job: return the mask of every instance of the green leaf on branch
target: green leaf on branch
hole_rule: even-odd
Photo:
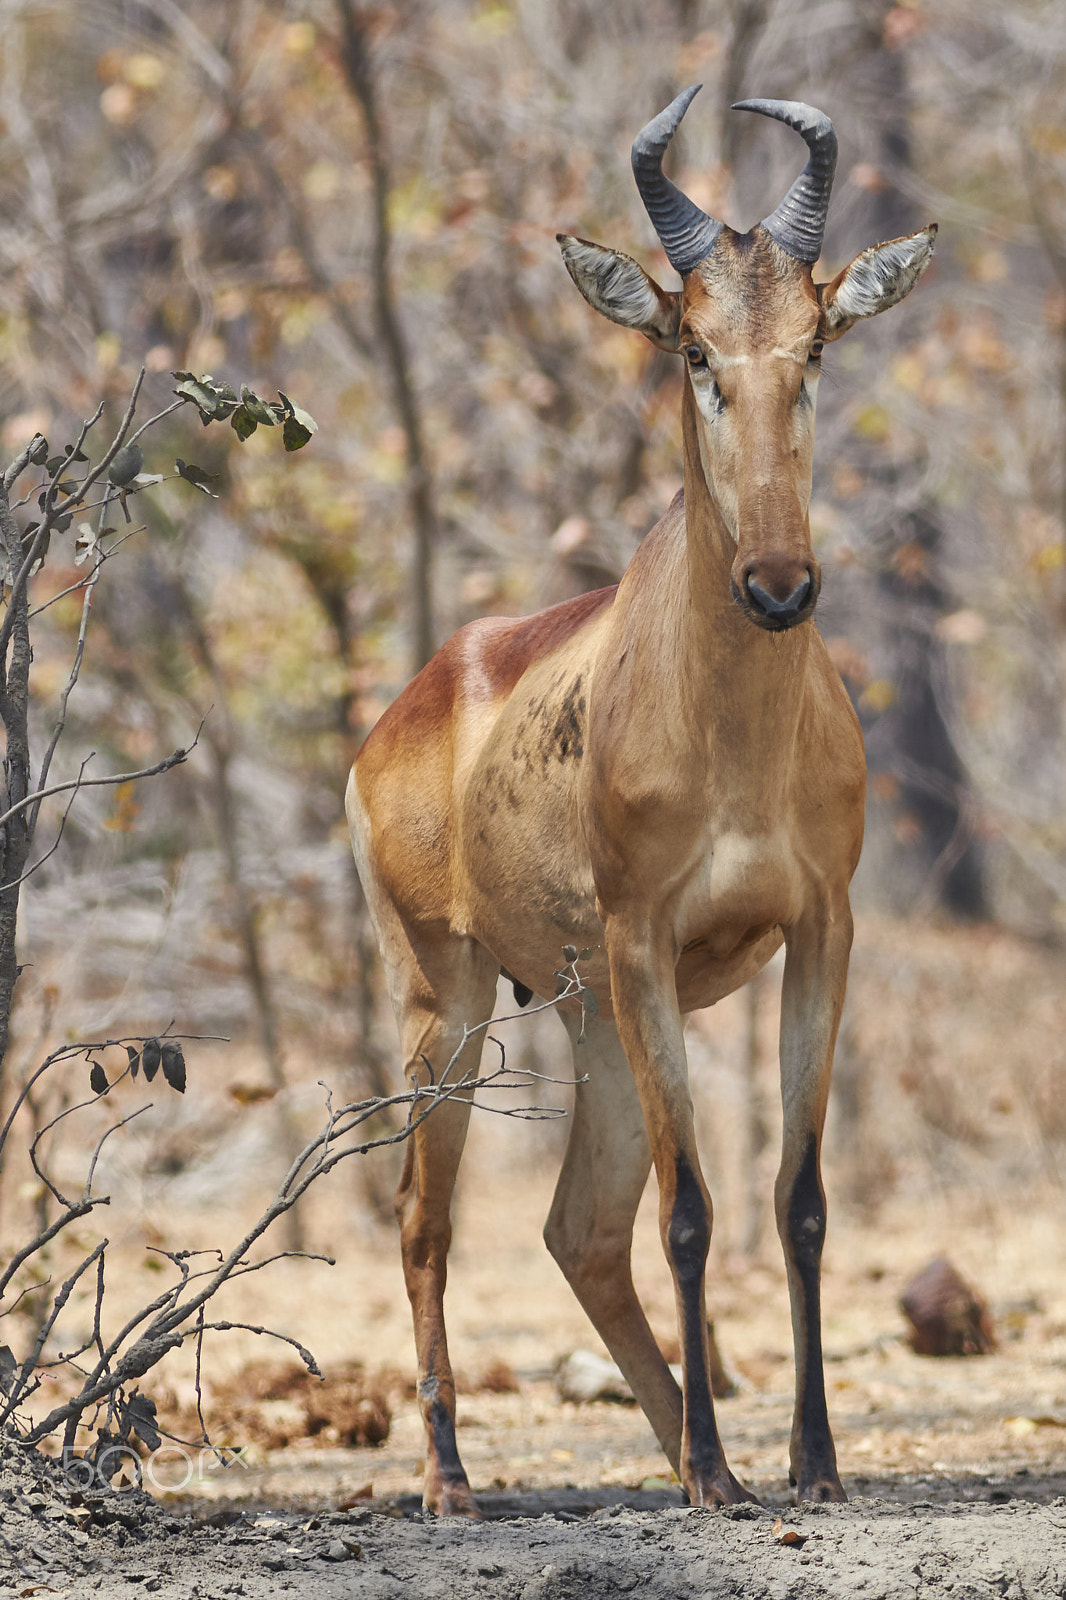
[[[230,418],[230,425],[242,443],[257,430],[258,422],[245,405],[241,404],[237,407]]]
[[[209,373],[198,377],[191,372],[175,371],[171,374],[179,381],[174,392],[180,399],[191,401],[197,407],[204,425],[227,418],[237,406],[237,395],[228,383],[216,381]]]
[[[258,426],[282,425],[284,447],[289,452],[301,449],[318,429],[312,416],[279,390],[279,402],[266,402],[246,385],[242,385],[239,397],[231,386],[223,380],[216,380],[209,374],[197,375],[191,372],[175,370],[172,375],[178,381],[174,393],[195,405],[205,426],[212,421],[228,420],[241,442],[252,436]]]
[[[108,470],[108,481],[116,487],[123,488],[132,483],[143,468],[143,453],[140,445],[135,441],[122,448],[115,456]]]
[[[274,426],[277,420],[271,406],[257,395],[246,385],[242,385],[240,391],[242,406],[256,423],[266,426]]]
[[[90,1087],[94,1094],[99,1095],[107,1092],[109,1086],[105,1071],[101,1064],[97,1062],[91,1062]]]
[[[29,460],[32,465],[39,466],[45,465],[48,457],[48,442],[44,435],[36,433],[30,441],[29,452]]]
[[[133,1079],[137,1078],[140,1066],[140,1052],[130,1045],[126,1046],[128,1056],[129,1070]]]
[[[290,452],[298,450],[306,444],[317,429],[317,424],[308,412],[295,405],[291,399],[279,390],[279,397],[282,404],[283,430],[283,441],[285,449]]]
[[[219,497],[205,486],[209,483],[218,481],[219,475],[208,472],[191,463],[187,463],[178,457],[175,463],[176,471],[181,478],[212,498]]]

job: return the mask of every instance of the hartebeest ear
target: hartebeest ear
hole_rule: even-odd
[[[825,315],[824,339],[837,339],[857,321],[874,315],[896,304],[907,295],[927,266],[932,256],[938,225],[934,223],[913,235],[874,246],[861,254],[829,284],[819,286],[819,294]]]
[[[557,238],[569,274],[584,297],[593,308],[614,322],[641,332],[662,350],[677,352],[681,302],[680,293],[663,291],[634,260],[623,254],[575,237],[559,234]]]

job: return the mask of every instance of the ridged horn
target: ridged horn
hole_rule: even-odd
[[[662,172],[662,161],[666,150],[692,100],[702,86],[698,83],[679,94],[670,105],[644,127],[632,144],[632,166],[639,193],[669,261],[682,278],[711,252],[723,225],[710,217],[683,194]]]
[[[813,265],[820,255],[837,157],[837,141],[832,122],[825,114],[803,103],[770,99],[749,99],[735,104],[732,108],[763,114],[783,122],[802,135],[810,153],[807,165],[773,213],[762,221],[762,225],[782,250],[794,258]]]

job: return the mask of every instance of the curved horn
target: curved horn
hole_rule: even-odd
[[[663,156],[691,101],[702,86],[698,84],[680,93],[672,103],[641,130],[632,145],[632,166],[639,193],[671,265],[683,277],[710,253],[723,225],[711,218],[676,188],[662,172]]]
[[[778,245],[793,258],[814,265],[820,254],[837,156],[837,140],[831,120],[823,113],[803,103],[770,99],[751,99],[734,104],[733,109],[748,110],[780,120],[801,134],[810,152],[807,165],[773,213],[762,221],[762,225]]]

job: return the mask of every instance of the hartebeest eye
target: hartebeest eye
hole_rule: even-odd
[[[707,364],[706,354],[698,344],[691,344],[685,347],[685,356],[690,368],[705,368]]]
[[[820,340],[816,340],[813,344],[810,352],[809,361],[816,362],[820,361],[824,346],[824,341]]]

